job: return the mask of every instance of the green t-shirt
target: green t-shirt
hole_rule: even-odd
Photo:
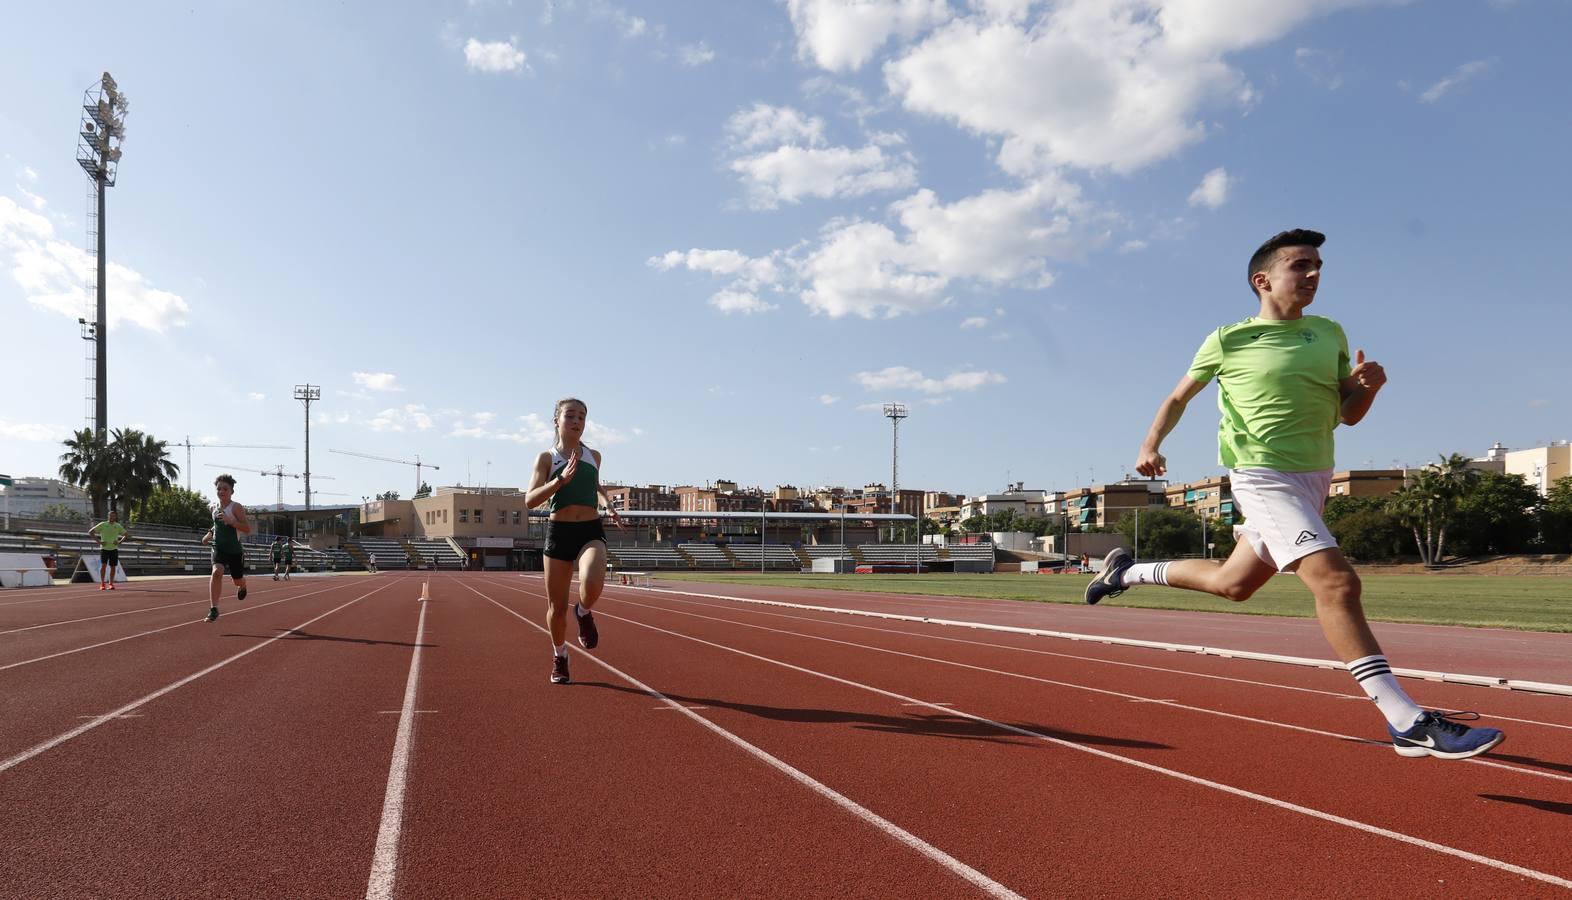
[[[1296,320],[1267,320],[1254,317],[1218,329],[1205,338],[1187,375],[1201,383],[1217,378],[1218,404],[1222,416],[1219,428],[1219,463],[1230,469],[1259,467],[1288,472],[1320,471],[1334,467],[1333,431],[1340,422],[1340,381],[1351,373],[1346,335],[1339,324],[1325,317],[1306,316]]]
[[[124,526],[116,522],[104,521],[95,528],[97,538],[100,542],[102,550],[113,550],[117,549],[126,531]]]

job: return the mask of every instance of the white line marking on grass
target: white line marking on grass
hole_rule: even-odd
[[[281,634],[249,648],[95,719],[0,762],[0,774],[55,747],[79,736],[103,724],[140,707],[277,641],[286,636]],[[304,628],[383,589],[378,588],[296,626],[293,630]]]
[[[397,873],[399,840],[402,828],[404,796],[410,762],[416,697],[425,619],[429,605],[421,604],[416,639],[393,750],[380,825],[366,895],[369,900],[382,900],[393,896]]]
[[[1008,732],[1033,738],[1059,746],[1292,812],[1447,855],[1564,888],[1572,888],[1572,880],[1327,812],[1092,747],[1057,738],[959,710],[946,709],[887,690],[705,640],[607,613],[607,619],[625,622],[658,632],[887,697],[933,708]],[[745,623],[729,623],[758,628]]]
[[[840,807],[886,835],[921,854],[991,896],[1024,900],[1020,895],[968,865],[811,777],[805,773],[703,717],[697,715],[653,688],[597,657],[586,655],[587,659],[609,671],[778,771]],[[525,618],[507,606],[469,586],[464,586],[537,630],[546,631],[543,627]]]
[[[94,644],[0,666],[0,671],[102,647],[132,639],[155,634],[181,627],[203,623],[203,619],[179,622],[173,625],[109,640]],[[301,599],[325,592],[336,588],[326,588],[304,594],[246,606],[225,614],[226,618],[287,601]]]

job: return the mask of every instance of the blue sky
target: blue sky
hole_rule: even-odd
[[[1254,313],[1243,270],[1253,247],[1283,227],[1326,231],[1324,287],[1311,311],[1336,318],[1392,379],[1363,425],[1338,431],[1339,468],[1379,467],[1572,437],[1563,265],[1572,124],[1564,39],[1572,30],[1572,4],[1550,0],[1422,2],[1187,0],[909,0],[641,3],[602,0],[426,3],[23,4],[0,34],[0,304],[7,387],[0,398],[0,472],[52,474],[61,438],[82,424],[84,177],[73,158],[82,92],[108,69],[131,101],[120,181],[109,193],[110,420],[168,438],[295,446],[295,451],[197,450],[194,481],[210,484],[213,463],[300,471],[303,421],[293,384],[321,384],[310,439],[323,502],[413,487],[412,469],[328,454],[333,447],[441,465],[434,481],[524,485],[559,396],[584,397],[609,480],[638,483],[861,484],[890,478],[890,427],[878,404],[909,403],[901,434],[901,485],[979,494],[1014,480],[1047,489],[1114,480],[1129,470],[1154,411],[1209,329]],[[1207,390],[1164,446],[1176,480],[1215,475],[1215,391]],[[271,502],[274,483],[243,478],[239,498]]]

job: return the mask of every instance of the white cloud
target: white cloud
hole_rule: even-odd
[[[474,38],[469,38],[463,48],[467,67],[473,71],[496,73],[501,72],[516,72],[527,68],[526,54],[516,47],[513,40],[490,42],[482,42]]]
[[[1475,60],[1462,65],[1422,93],[1419,99],[1426,104],[1433,104],[1453,88],[1489,71],[1493,64],[1493,60]]]
[[[259,392],[248,392],[247,396],[249,400],[256,401],[262,401],[266,399],[266,394]]]
[[[1189,194],[1188,203],[1192,206],[1203,206],[1213,209],[1219,208],[1227,202],[1231,181],[1224,167],[1218,167],[1206,173],[1199,185]]]
[[[716,54],[703,40],[693,45],[684,45],[678,48],[678,59],[681,65],[688,67],[698,67],[715,60]]]
[[[1340,62],[1340,55],[1333,51],[1327,51],[1301,47],[1295,50],[1295,62],[1299,69],[1315,83],[1330,90],[1336,90],[1343,84],[1343,77],[1337,69]]]
[[[837,396],[826,394],[821,394],[818,398],[819,402],[824,405],[833,405],[841,399]]]
[[[1004,383],[1006,379],[1002,374],[986,371],[965,371],[953,373],[942,379],[936,379],[925,376],[922,372],[905,367],[897,366],[874,372],[858,372],[855,377],[868,391],[888,392],[895,390],[916,391],[931,395],[938,395],[961,391],[973,391],[990,384]]]
[[[748,315],[776,310],[777,306],[762,300],[751,292],[722,290],[713,295],[708,303],[724,314],[739,313]]]
[[[396,383],[397,379],[396,374],[383,372],[371,373],[357,371],[352,373],[352,380],[358,385],[372,391],[391,392],[398,392],[404,389]]]
[[[331,414],[324,411],[319,411],[317,420],[319,424],[346,424],[350,422],[351,418],[350,414],[346,412],[334,413]]]
[[[72,429],[64,425],[11,422],[5,419],[0,419],[0,437],[12,440],[41,443],[61,442],[72,435]]]
[[[44,216],[24,208],[9,197],[0,196],[0,266],[9,268],[12,277],[22,288],[28,302],[75,319],[85,314],[91,301],[88,286],[96,276],[96,260],[79,246],[56,239],[52,223]],[[113,330],[125,321],[158,333],[185,324],[189,306],[180,295],[154,288],[141,273],[111,260],[107,263],[108,325]]]
[[[733,114],[726,123],[725,130],[732,145],[739,150],[747,150],[769,145],[791,143],[819,146],[824,143],[824,121],[817,117],[807,116],[791,107],[779,107],[756,102],[753,107]]]
[[[729,167],[741,176],[749,194],[749,204],[755,208],[770,209],[782,203],[797,203],[807,197],[827,198],[861,196],[873,192],[905,189],[916,185],[917,176],[910,154],[888,154],[879,146],[870,144],[857,150],[845,147],[811,148],[790,145],[733,161]]]
[[[888,206],[900,230],[881,222],[834,220],[822,229],[817,243],[809,242],[756,259],[734,250],[671,251],[648,262],[663,271],[680,266],[721,275],[739,274],[728,290],[756,292],[764,285],[781,292],[796,292],[811,312],[830,316],[887,317],[933,310],[946,305],[948,289],[956,279],[1041,290],[1053,283],[1048,261],[1076,257],[1105,240],[1105,234],[1089,234],[1071,216],[1084,211],[1077,186],[1052,177],[1038,179],[1015,191],[987,191],[945,206],[925,189]]]
[[[986,327],[989,321],[986,317],[976,316],[970,317],[963,320],[960,327],[963,329],[978,329]]]
[[[36,182],[38,180],[39,176],[37,172],[29,166],[24,165],[21,170],[21,173],[27,180]]]
[[[850,71],[860,68],[892,37],[910,38],[922,29],[945,20],[950,15],[944,0],[858,0],[854,2],[839,0],[788,0],[789,13],[797,36],[799,58],[812,60],[822,68],[832,71]]]
[[[751,290],[763,286],[776,284],[781,279],[781,271],[774,256],[753,258],[734,250],[708,250],[695,248],[685,252],[671,251],[659,257],[650,257],[646,263],[664,272],[681,266],[691,270],[726,276],[736,276],[736,285],[744,286]]]
[[[429,430],[435,423],[423,404],[408,404],[402,407],[394,407],[382,410],[366,422],[372,430],[382,432],[402,432],[411,429],[421,431]]]
[[[47,204],[45,198],[30,191],[19,183],[16,188],[35,210],[43,210]]]
[[[1043,172],[1060,166],[1129,172],[1168,157],[1205,136],[1206,128],[1199,116],[1204,107],[1222,103],[1246,108],[1255,94],[1243,75],[1224,61],[1224,55],[1270,43],[1311,18],[1343,8],[1381,3],[1385,0],[1298,0],[1292,3],[1264,4],[1250,0],[1065,0],[1042,9],[1034,21],[1025,21],[1021,4],[985,3],[984,14],[951,20],[883,67],[887,86],[908,110],[943,118],[977,133],[1003,138],[997,162],[1016,175]]]

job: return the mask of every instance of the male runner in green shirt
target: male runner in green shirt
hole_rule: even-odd
[[[270,548],[271,556],[271,560],[273,564],[273,580],[278,581],[280,577],[283,560],[283,539],[280,537],[276,537]]]
[[[129,533],[129,529],[119,524],[117,511],[111,507],[108,513],[108,520],[97,524],[88,531],[89,535],[98,539],[101,545],[100,576],[100,590],[115,590],[114,583],[119,560],[119,545]],[[108,579],[104,578],[106,567],[108,571]]]
[[[292,540],[285,538],[283,546],[284,574],[284,580],[289,580],[293,564],[294,549]]]
[[[1231,490],[1247,521],[1234,527],[1240,540],[1227,562],[1201,559],[1137,564],[1123,548],[1112,551],[1084,595],[1093,604],[1133,586],[1155,584],[1205,592],[1236,601],[1245,601],[1279,571],[1294,571],[1315,596],[1317,616],[1328,642],[1384,716],[1396,752],[1406,757],[1468,758],[1487,751],[1505,739],[1497,728],[1469,728],[1439,712],[1422,710],[1403,692],[1366,620],[1361,605],[1362,584],[1321,518],[1333,468],[1333,431],[1338,424],[1354,425],[1363,419],[1387,379],[1382,367],[1359,352],[1350,360],[1343,328],[1331,319],[1303,314],[1318,290],[1324,235],[1304,229],[1276,234],[1251,255],[1247,275],[1261,307],[1258,315],[1213,331],[1204,341],[1187,373],[1161,405],[1139,453],[1136,468],[1143,476],[1158,477],[1167,471],[1160,443],[1178,423],[1188,403],[1214,378],[1219,386],[1219,462],[1230,469]]]

